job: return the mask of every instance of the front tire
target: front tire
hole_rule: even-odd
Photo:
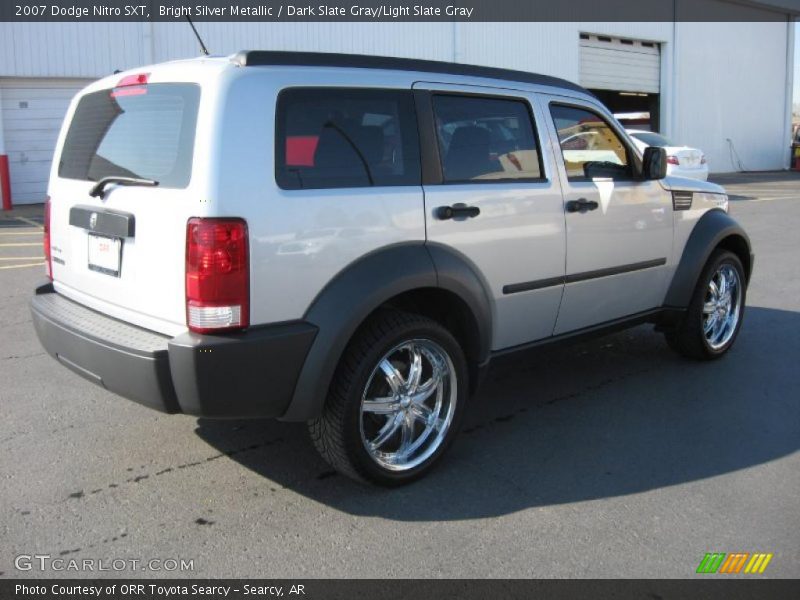
[[[686,357],[697,360],[712,360],[720,357],[728,351],[735,341],[743,321],[746,297],[746,279],[741,261],[735,254],[729,251],[718,249],[710,257],[698,281],[686,313],[675,329],[666,333],[666,339],[671,348]]]
[[[457,433],[468,397],[468,372],[466,360],[459,344],[449,331],[435,321],[419,315],[395,311],[381,311],[369,320],[359,331],[346,349],[337,369],[322,415],[309,423],[309,431],[315,446],[325,460],[339,472],[357,480],[388,486],[397,486],[416,480],[430,470],[446,450]]]

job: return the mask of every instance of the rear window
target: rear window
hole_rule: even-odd
[[[421,180],[418,136],[413,99],[410,91],[363,89],[299,88],[282,91],[279,97],[277,111],[276,158],[276,181],[282,189],[295,189],[419,185]]]
[[[200,91],[198,85],[164,83],[101,91],[88,94],[79,101],[64,143],[58,169],[59,176],[64,178],[97,181],[108,176],[121,176],[156,180],[161,187],[178,188],[187,187],[190,177]]]

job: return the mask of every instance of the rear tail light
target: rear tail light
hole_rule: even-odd
[[[249,325],[249,279],[248,230],[244,220],[231,218],[191,218],[187,224],[186,253],[186,301],[187,323],[190,330],[199,333],[205,333],[244,328]]]
[[[706,164],[707,160],[705,155],[701,155],[700,164]]]
[[[676,156],[668,155],[667,158],[667,163],[670,164],[674,165],[678,165],[680,164],[678,159]]]
[[[53,277],[52,272],[51,236],[51,201],[49,196],[47,196],[44,207],[44,216],[43,247],[47,277],[52,281]]]

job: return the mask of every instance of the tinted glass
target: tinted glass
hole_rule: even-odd
[[[551,113],[554,120],[569,180],[585,180],[596,178],[630,179],[632,172],[626,148],[619,137],[602,117],[592,112],[579,108],[551,104]]]
[[[652,147],[666,147],[672,145],[667,139],[659,134],[651,132],[638,132],[630,134],[635,138]]]
[[[68,131],[60,159],[58,172],[60,177],[93,181],[109,176],[121,176],[157,180],[161,187],[184,187],[188,185],[191,175],[192,158],[200,91],[195,84],[152,84],[150,85],[95,92],[84,96],[79,102]]]
[[[523,101],[447,95],[437,95],[433,100],[436,126],[444,179],[449,182],[474,181],[499,181],[513,179],[541,179],[540,158],[529,107]]]
[[[281,188],[292,189],[417,185],[421,184],[418,135],[413,100],[410,91],[365,90],[318,88],[303,88],[283,91],[278,100],[276,148],[276,179]]]

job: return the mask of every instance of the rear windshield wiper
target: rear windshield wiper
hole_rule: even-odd
[[[140,178],[119,176],[109,176],[101,178],[89,191],[89,196],[103,198],[105,195],[105,188],[107,185],[112,183],[120,185],[135,186],[157,186],[160,182],[153,180]]]

